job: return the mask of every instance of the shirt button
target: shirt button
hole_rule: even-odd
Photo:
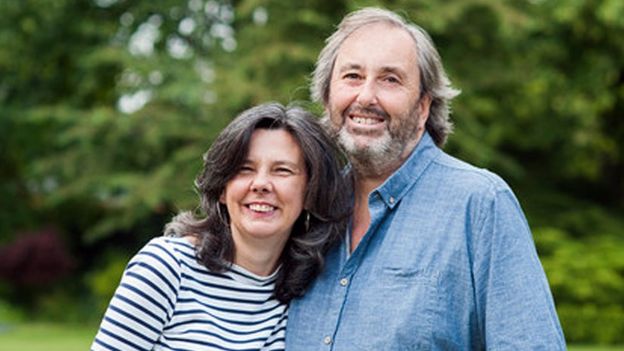
[[[342,278],[340,281],[340,285],[343,286],[347,286],[349,282],[350,281],[346,278]]]
[[[323,340],[324,344],[328,345],[331,344],[332,340],[330,336],[326,336]]]
[[[390,204],[394,204],[395,200],[394,197],[390,197],[389,200]]]

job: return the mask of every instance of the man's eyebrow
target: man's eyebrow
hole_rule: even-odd
[[[363,67],[359,64],[355,63],[347,63],[340,66],[339,67],[339,72],[343,72],[349,70],[353,70],[351,69],[358,70],[362,68]]]
[[[397,75],[401,77],[406,77],[406,71],[400,67],[392,65],[393,66],[382,66],[379,70],[379,72],[384,73],[392,73]],[[355,63],[346,63],[338,67],[338,72],[342,73],[343,72],[351,70],[358,70],[362,69],[362,65]]]
[[[395,66],[384,66],[379,70],[383,73],[393,73],[401,77],[405,77],[406,75],[406,71],[399,67]]]

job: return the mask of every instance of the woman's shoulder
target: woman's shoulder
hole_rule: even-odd
[[[196,239],[186,236],[179,236],[181,237],[173,236],[159,236],[151,239],[146,245],[146,247],[151,246],[160,246],[169,250],[194,250]]]
[[[132,261],[137,262],[142,262],[146,264],[153,265],[180,266],[182,262],[195,256],[195,250],[194,246],[190,241],[183,237],[174,237],[160,236],[151,239],[148,243],[143,246],[135,256]]]

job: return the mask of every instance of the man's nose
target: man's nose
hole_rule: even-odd
[[[372,105],[377,104],[377,87],[374,80],[366,80],[360,87],[357,98],[357,102],[363,106],[368,106]]]

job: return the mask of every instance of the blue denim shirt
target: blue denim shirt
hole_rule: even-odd
[[[446,154],[436,147],[429,135],[425,134],[407,161],[378,188],[369,195],[371,225],[354,252],[350,255],[346,240],[328,254],[325,269],[303,298],[291,301],[286,341],[288,350],[376,350],[565,350],[565,342],[545,275],[538,258],[527,222],[515,197],[506,183],[493,173],[469,165]]]

